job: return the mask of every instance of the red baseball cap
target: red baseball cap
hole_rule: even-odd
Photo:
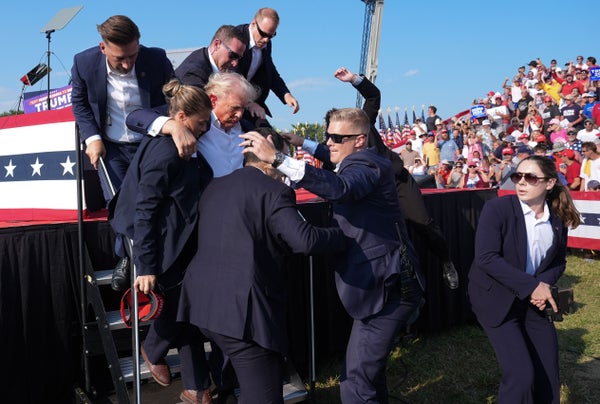
[[[562,155],[569,158],[570,159],[574,159],[575,155],[575,153],[574,151],[570,149],[565,149],[567,150],[562,151]]]
[[[540,135],[535,138],[535,141],[539,143],[543,143],[546,142],[546,137],[544,135]]]
[[[505,147],[507,148],[503,148],[502,153],[504,155],[513,155],[513,149],[509,147]]]

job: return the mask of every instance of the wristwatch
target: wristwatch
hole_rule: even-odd
[[[276,151],[275,154],[274,159],[272,163],[272,167],[275,168],[276,168],[282,164],[284,160],[285,156],[281,151]]]

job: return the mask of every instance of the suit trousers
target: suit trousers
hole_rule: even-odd
[[[120,188],[126,172],[138,148],[140,143],[117,143],[102,139],[106,150],[106,154],[104,160],[106,165],[106,169],[115,192]],[[101,170],[98,170],[100,182],[103,192],[104,197],[107,202],[112,199],[110,188],[106,179]]]
[[[553,323],[548,321],[544,314],[535,307],[525,302],[516,299],[505,319],[498,327],[483,327],[495,351],[502,373],[502,377],[497,400],[499,404],[528,403],[560,403],[560,384],[557,334]]]
[[[183,389],[197,390],[202,391],[210,387],[211,383],[208,366],[204,349],[204,343],[206,339],[200,332],[198,328],[188,323],[176,322],[177,310],[181,288],[181,284],[164,292],[165,301],[162,312],[153,322],[143,343],[144,349],[150,361],[154,364],[163,360],[171,348],[178,348],[180,358]]]
[[[252,341],[236,339],[201,328],[201,332],[218,345],[224,355],[231,363],[235,371],[240,388],[239,404],[252,404],[256,403],[267,404],[283,404],[283,358],[280,353],[262,347]]]
[[[388,403],[388,395],[386,377],[385,373],[388,356],[393,346],[394,341],[400,330],[412,320],[421,300],[422,292],[415,280],[412,286],[412,291],[407,298],[400,295],[400,285],[395,285],[389,290],[387,299],[381,311],[376,314],[361,320],[354,320],[346,352],[344,367],[342,371],[340,387],[341,400],[343,404],[360,403]]]

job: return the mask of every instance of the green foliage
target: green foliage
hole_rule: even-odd
[[[21,111],[10,110],[8,111],[7,111],[0,113],[0,117],[2,117],[14,115],[22,114],[25,112]]]
[[[387,372],[390,402],[423,403],[454,403],[467,404],[494,403],[501,375],[493,350],[485,334],[477,324],[464,324],[436,334],[405,335],[391,354]],[[574,289],[575,310],[564,316],[564,321],[556,324],[558,336],[562,386],[561,391],[561,404],[597,403],[600,396],[600,326],[600,270],[599,259],[587,259],[576,254],[568,257],[567,269],[558,285],[564,289]],[[339,403],[339,370],[341,366],[341,358],[337,358],[333,361],[319,366],[315,395],[317,403]]]

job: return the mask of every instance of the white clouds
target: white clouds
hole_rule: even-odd
[[[287,83],[288,88],[292,91],[310,91],[319,90],[326,86],[331,85],[331,82],[326,79],[322,78],[309,77],[307,78],[301,79],[293,81]]]
[[[404,77],[409,77],[417,75],[420,72],[416,69],[410,69],[404,73]]]

